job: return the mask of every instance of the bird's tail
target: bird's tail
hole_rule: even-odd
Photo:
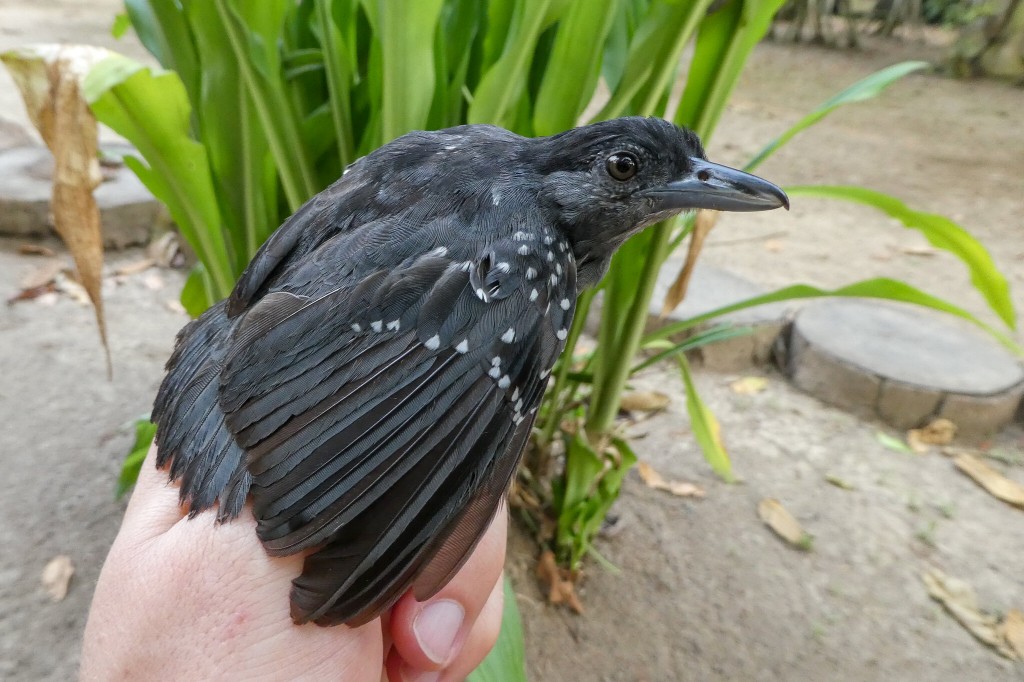
[[[219,502],[218,519],[223,520],[236,516],[244,504],[251,482],[243,451],[237,444],[224,422],[224,415],[218,403],[219,378],[225,341],[232,328],[222,303],[214,306],[179,332],[175,349],[166,366],[167,371],[154,404],[151,418],[157,424],[156,441],[159,447],[157,466],[163,467],[170,463],[170,479],[179,481],[181,501],[193,516]]]

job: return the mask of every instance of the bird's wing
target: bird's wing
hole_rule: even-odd
[[[344,623],[372,616],[399,596],[435,555],[440,557],[418,586],[420,592],[436,591],[463,562],[502,496],[526,438],[550,368],[561,349],[575,299],[575,268],[571,263],[557,276],[540,252],[523,257],[523,244],[511,239],[486,245],[469,260],[453,260],[444,248],[408,258],[395,267],[365,272],[321,294],[314,285],[270,292],[248,310],[233,334],[221,374],[219,402],[235,440],[246,451],[259,536],[271,554],[290,554],[316,546],[292,592],[296,619]],[[463,515],[469,506],[487,513],[483,521]]]

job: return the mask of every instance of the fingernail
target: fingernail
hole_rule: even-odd
[[[418,614],[413,623],[413,630],[417,640],[424,653],[437,664],[444,664],[451,658],[455,641],[461,627],[465,614],[462,605],[453,600],[439,600],[428,605]]]
[[[436,682],[440,679],[441,671],[421,671],[415,670],[403,664],[400,669],[402,682]]]

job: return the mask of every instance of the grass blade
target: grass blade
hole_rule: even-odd
[[[382,51],[381,143],[385,143],[411,130],[424,128],[430,111],[435,85],[434,60],[434,35],[438,25],[442,4],[441,0],[388,0],[379,2],[378,17],[379,38]]]
[[[499,637],[494,647],[481,664],[466,678],[468,682],[526,682],[525,661],[525,651],[522,622],[511,580],[506,576],[503,580],[504,603]]]
[[[734,477],[729,456],[721,439],[720,426],[716,418],[700,397],[694,384],[690,367],[684,353],[677,356],[686,394],[688,411],[694,436],[712,470],[727,482],[734,482]]]
[[[1009,283],[999,270],[986,248],[966,230],[947,217],[937,214],[916,211],[894,197],[870,189],[853,186],[822,186],[799,186],[786,189],[791,195],[843,200],[859,203],[877,209],[898,220],[906,227],[920,231],[931,244],[954,255],[967,266],[973,285],[985,299],[990,307],[1010,329],[1016,329],[1016,315],[1010,293]]]
[[[911,73],[932,67],[928,62],[918,61],[907,61],[884,68],[855,83],[831,98],[779,136],[770,142],[745,166],[743,170],[752,171],[794,136],[820,121],[837,108],[846,104],[868,100],[878,96],[891,85]]]

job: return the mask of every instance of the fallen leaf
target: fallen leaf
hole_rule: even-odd
[[[1024,613],[1017,609],[1013,609],[1007,612],[997,631],[1007,644],[1015,653],[1019,659],[1024,660]]]
[[[761,520],[780,537],[796,548],[807,551],[811,548],[812,537],[804,531],[798,522],[789,511],[785,509],[778,500],[771,498],[765,498],[758,504],[758,514]]]
[[[579,578],[579,572],[558,567],[553,552],[546,550],[540,556],[536,570],[538,578],[548,587],[548,602],[552,604],[565,604],[577,614],[583,614],[584,608],[575,591],[575,583]]]
[[[57,291],[63,293],[73,300],[84,305],[89,305],[91,301],[88,293],[83,285],[73,279],[62,274],[56,278],[55,284]]]
[[[35,255],[49,257],[56,257],[57,254],[51,249],[43,245],[28,243],[21,243],[18,248],[18,253],[22,255]]]
[[[133,275],[147,270],[155,265],[155,261],[151,258],[144,258],[115,268],[113,272],[116,275]]]
[[[703,489],[692,483],[681,481],[668,481],[646,462],[640,461],[637,465],[638,473],[645,484],[651,488],[668,492],[675,496],[703,498],[706,494]]]
[[[652,412],[664,409],[670,402],[669,396],[663,393],[655,391],[634,391],[623,394],[619,409],[630,412],[635,411],[648,412]]]
[[[685,298],[691,278],[704,243],[708,235],[715,225],[720,214],[717,210],[701,209],[696,214],[694,228],[691,232],[687,255],[683,266],[666,294],[661,311],[661,318],[665,317],[675,309]]]
[[[962,454],[954,458],[954,464],[964,473],[995,497],[1011,505],[1024,509],[1024,485],[1007,478],[978,458],[969,454]]]
[[[832,485],[845,490],[855,490],[855,486],[841,478],[833,474],[827,474],[824,479]]]
[[[919,453],[928,451],[928,446],[933,445],[943,446],[951,443],[956,433],[957,428],[954,422],[945,418],[936,418],[920,429],[912,429],[907,432],[907,442],[914,451]]]
[[[22,278],[19,284],[21,289],[34,289],[45,286],[54,282],[56,278],[65,268],[65,264],[63,260],[54,258],[47,260],[35,267]]]
[[[176,267],[183,267],[186,260],[180,239],[176,232],[170,231],[164,233],[147,246],[147,255],[157,266],[165,268]]]
[[[52,44],[32,46],[4,52],[0,56],[20,91],[30,118],[54,157],[53,186],[51,203],[55,229],[71,253],[83,285],[93,305],[107,364],[108,376],[112,372],[101,293],[103,253],[100,214],[92,191],[103,181],[98,161],[98,125],[81,93],[80,85],[92,66],[111,54],[106,49],[85,46]]]
[[[52,282],[42,286],[29,289],[22,289],[13,295],[9,297],[6,301],[8,305],[12,305],[17,302],[38,299],[42,299],[44,295],[51,294],[56,298],[56,285]]]
[[[74,567],[69,556],[65,555],[57,555],[47,563],[42,572],[41,577],[42,585],[53,601],[62,601],[67,595],[70,580],[74,573]]]
[[[909,453],[914,451],[908,445],[896,438],[881,431],[876,431],[875,436],[876,439],[880,444],[888,449],[899,452]]]
[[[921,575],[931,597],[943,605],[947,612],[951,615],[978,640],[994,649],[1007,658],[1014,659],[1019,658],[999,630],[1000,626],[997,619],[980,611],[974,591],[969,584],[962,580],[948,576],[938,569],[932,568]]]
[[[753,395],[764,391],[768,385],[768,380],[766,377],[754,376],[747,376],[732,382],[729,386],[733,392],[742,395]]]

